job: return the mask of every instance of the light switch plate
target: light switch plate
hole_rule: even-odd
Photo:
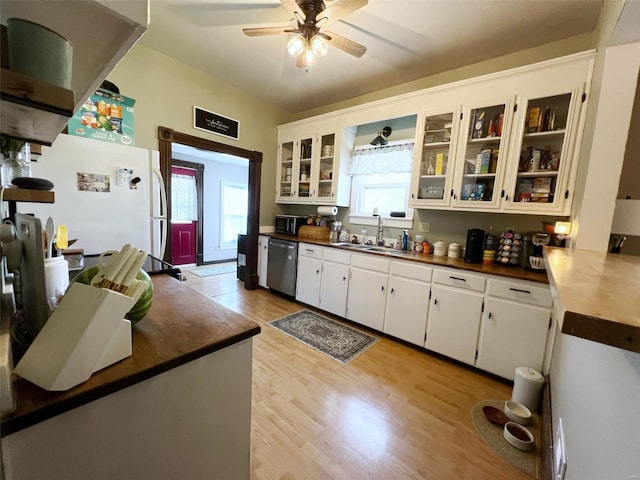
[[[419,227],[420,232],[428,233],[430,230],[430,223],[428,222],[420,222]]]

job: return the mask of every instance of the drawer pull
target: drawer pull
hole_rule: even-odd
[[[312,249],[306,248],[305,251],[310,253],[314,253],[314,250]]]
[[[524,293],[531,294],[531,291],[527,290],[521,289],[511,287],[508,289],[512,291]]]
[[[450,279],[462,281],[466,282],[466,279],[464,278],[452,276],[449,276]]]

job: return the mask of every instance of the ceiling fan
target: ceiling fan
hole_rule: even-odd
[[[297,67],[303,67],[307,69],[315,63],[315,58],[327,54],[328,46],[331,45],[345,52],[360,58],[366,51],[366,47],[335,33],[321,29],[339,20],[367,4],[369,0],[336,0],[327,8],[323,0],[280,0],[282,4],[297,20],[297,28],[288,25],[273,27],[251,28],[244,28],[243,32],[248,36],[255,36],[289,34],[296,34],[287,42],[287,49],[289,53],[297,58]]]

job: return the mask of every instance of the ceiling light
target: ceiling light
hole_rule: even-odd
[[[304,50],[305,46],[305,39],[301,35],[297,35],[291,39],[287,44],[287,50],[292,56],[297,57]]]
[[[310,44],[312,50],[315,55],[319,57],[326,55],[329,45],[325,39],[318,35],[314,35],[311,39]]]
[[[315,56],[313,50],[309,48],[306,48],[303,54],[303,65],[308,68],[309,67],[315,64]]]

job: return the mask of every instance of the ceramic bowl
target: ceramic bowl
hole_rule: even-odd
[[[530,410],[525,406],[518,402],[514,401],[506,401],[504,408],[504,412],[508,418],[514,422],[518,423],[522,425],[526,425],[530,423],[532,415]]]
[[[524,451],[529,451],[534,449],[534,438],[530,431],[518,423],[512,422],[507,422],[504,427],[503,433],[504,437],[509,444],[518,449]]]
[[[495,407],[489,405],[485,405],[482,409],[483,414],[490,422],[503,427],[510,419],[499,409]]]

